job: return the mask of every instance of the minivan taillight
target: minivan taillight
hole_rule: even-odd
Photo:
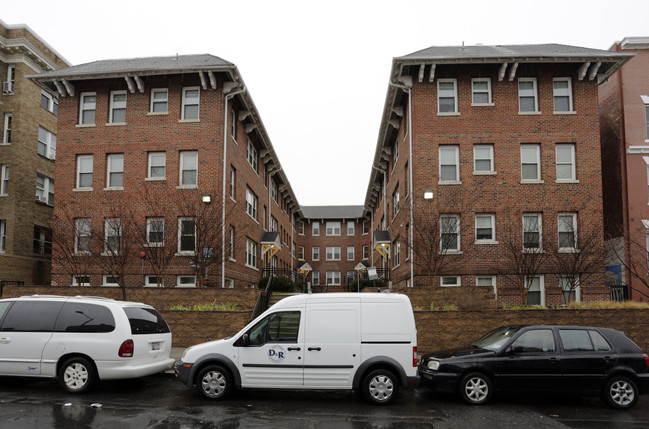
[[[648,357],[647,353],[643,353],[643,355],[645,362],[646,366],[649,367],[649,355]]]
[[[412,365],[413,367],[417,367],[418,363],[417,352],[417,346],[413,347],[413,358]]]
[[[133,357],[134,349],[134,345],[133,340],[129,339],[123,342],[120,347],[118,353],[119,357]]]

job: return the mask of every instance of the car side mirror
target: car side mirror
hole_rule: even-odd
[[[511,346],[507,349],[506,353],[507,355],[511,355],[523,352],[524,350],[524,348],[519,346]]]
[[[249,335],[246,332],[241,338],[241,345],[244,346],[244,347],[249,345],[250,343]]]

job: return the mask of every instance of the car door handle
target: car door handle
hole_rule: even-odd
[[[308,351],[321,351],[321,348],[319,347],[310,347],[309,346]]]
[[[301,351],[301,348],[299,347],[290,347],[289,346],[288,351]]]
[[[11,342],[11,339],[6,337],[2,337],[1,339],[0,337],[0,344],[7,344]]]
[[[551,358],[550,359],[550,363],[553,364],[557,364],[559,363],[559,359],[553,357]]]

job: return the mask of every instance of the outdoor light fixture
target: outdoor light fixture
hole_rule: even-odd
[[[428,200],[433,199],[434,194],[433,191],[425,191],[424,194],[424,199]]]
[[[207,194],[203,195],[202,196],[202,202],[207,204],[211,203],[211,195]]]

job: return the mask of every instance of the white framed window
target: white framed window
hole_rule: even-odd
[[[330,221],[326,222],[326,235],[329,236],[340,236],[341,234],[341,222],[337,221]]]
[[[312,274],[312,282],[314,286],[318,286],[320,283],[320,279],[319,272],[317,271],[313,271]]]
[[[363,260],[365,260],[369,259],[369,245],[363,245],[362,248],[362,254]]]
[[[236,128],[237,116],[236,112],[233,107],[230,110],[230,116],[231,120],[230,125],[230,135],[232,139],[236,142]]]
[[[437,79],[437,88],[438,114],[454,114],[458,113],[457,84],[457,79]]]
[[[10,170],[10,165],[4,164],[0,166],[0,195],[8,195],[9,190]]]
[[[179,182],[180,186],[194,187],[197,186],[198,155],[198,151],[180,151],[180,173]]]
[[[176,287],[181,288],[192,288],[197,286],[196,281],[196,276],[192,275],[179,275],[178,274],[177,279]]]
[[[472,82],[472,105],[492,105],[491,80],[490,78],[473,78],[471,82]]]
[[[326,260],[329,261],[339,261],[341,258],[341,248],[338,246],[330,246],[326,247]]]
[[[398,267],[400,265],[401,259],[401,243],[399,238],[398,238],[394,240],[393,245],[394,265],[394,267]]]
[[[326,274],[326,284],[335,286],[336,285],[340,285],[341,283],[341,273],[338,271],[327,271]]]
[[[7,94],[11,94],[14,92],[15,80],[15,74],[16,66],[12,64],[7,66],[7,81],[4,83],[3,88],[3,92]]]
[[[495,298],[497,295],[496,276],[476,276],[476,286],[479,287],[489,287],[493,289],[494,294]]]
[[[75,248],[74,246],[75,253],[82,254],[89,254],[91,249],[91,240],[92,236],[91,225],[91,218],[76,218],[75,221]]]
[[[255,220],[257,220],[257,216],[258,200],[256,195],[248,188],[246,190],[246,212],[249,216]]]
[[[109,287],[118,287],[119,285],[119,279],[117,276],[109,275],[103,275],[102,278],[102,286]]]
[[[315,236],[319,236],[320,234],[320,225],[317,221],[312,224],[312,235]]]
[[[234,226],[230,225],[229,232],[229,241],[228,256],[230,260],[235,261],[235,251],[236,233],[236,229]]]
[[[580,286],[579,277],[574,277],[569,275],[559,276],[559,284],[562,292],[561,303],[562,305],[566,305],[572,302],[581,302],[581,293]]]
[[[164,287],[164,282],[163,277],[158,277],[154,275],[146,275],[145,278],[145,287],[158,287],[159,283],[160,287]]]
[[[12,140],[11,135],[12,137],[12,113],[5,113],[4,115],[3,130],[3,134],[2,143],[5,144],[10,144]]]
[[[146,230],[147,244],[150,246],[164,246],[164,217],[146,217]]]
[[[558,213],[558,241],[559,251],[571,252],[577,250],[577,213]]]
[[[318,246],[314,246],[313,248],[312,246],[312,260],[315,261],[319,261],[320,259],[319,248]]]
[[[400,207],[399,209],[400,196],[399,189],[399,185],[397,182],[397,184],[394,191],[392,196],[393,204],[393,216],[395,216],[399,213]]]
[[[347,249],[347,260],[349,261],[353,261],[355,258],[355,247],[351,246],[348,246]]]
[[[123,189],[124,171],[124,154],[108,154],[107,157],[107,175],[106,180],[107,188],[119,189]]]
[[[126,123],[126,115],[127,93],[126,91],[111,91],[110,96],[109,119],[109,123],[114,124],[122,124]]]
[[[298,246],[298,260],[304,260],[304,246]]]
[[[298,221],[295,226],[296,228],[297,233],[300,235],[304,235],[304,222],[302,221]]]
[[[161,180],[166,178],[166,152],[148,152],[148,179],[157,180]]]
[[[440,215],[440,251],[453,252],[459,252],[460,248],[460,219],[459,215]]]
[[[200,91],[200,87],[185,87],[182,91],[182,102],[181,111],[182,113],[181,120],[199,120]]]
[[[77,166],[76,189],[92,189],[93,173],[93,155],[77,155]]]
[[[369,232],[369,221],[365,220],[362,224],[362,233],[363,235],[367,235]]]
[[[443,145],[439,147],[439,182],[452,182],[456,183],[460,181],[459,162],[459,146],[455,145]]]
[[[350,221],[348,222],[347,223],[347,235],[350,236],[354,236],[355,234],[355,223]]]
[[[194,217],[178,217],[178,253],[185,254],[194,254],[196,251],[196,222]]]
[[[119,255],[121,250],[121,241],[122,235],[121,218],[106,218],[104,224],[104,253],[108,255]]]
[[[56,115],[58,114],[58,101],[53,95],[43,89],[41,92],[41,101],[40,105],[47,110]]]
[[[36,201],[47,203],[49,205],[53,205],[54,201],[54,179],[38,174],[37,173],[36,186]]]
[[[7,220],[5,219],[0,219],[0,252],[5,252],[6,250],[7,234]]]
[[[545,305],[545,298],[544,275],[539,275],[537,276],[526,276],[525,280],[527,291],[527,298],[526,305],[539,305],[541,306]]]
[[[54,160],[56,155],[56,135],[42,127],[39,127],[38,140],[38,154],[47,158]]]
[[[80,125],[95,125],[96,107],[96,92],[86,92],[80,94],[80,106],[79,121]]]
[[[649,103],[645,103],[645,117],[646,135],[645,140],[648,141],[649,141]]]
[[[270,223],[270,231],[278,232],[278,223],[277,219],[273,216],[271,214]]]
[[[495,242],[495,214],[477,214],[475,217],[475,238],[476,242]]]
[[[537,82],[536,78],[519,78],[518,81],[519,113],[538,113],[538,103]]]
[[[235,167],[231,165],[230,168],[230,180],[229,187],[230,197],[232,200],[236,200],[236,169]]]
[[[246,266],[253,268],[257,268],[257,243],[247,237],[246,242]]]
[[[90,275],[82,275],[76,276],[78,275],[73,275],[72,278],[72,286],[89,286],[91,285],[90,280]]]
[[[253,169],[256,173],[258,170],[258,155],[257,150],[251,140],[248,140],[247,145],[247,160],[249,164]]]
[[[554,113],[572,113],[573,111],[572,89],[571,78],[567,77],[561,78],[553,78],[553,91],[554,109]]]
[[[483,174],[494,173],[494,146],[491,144],[477,144],[473,146],[474,158],[474,174]]]
[[[540,161],[540,144],[521,144],[521,177],[522,181],[530,181],[537,182],[541,180]]]
[[[539,213],[523,213],[523,249],[526,250],[537,251],[542,249],[542,215]]]
[[[276,203],[278,200],[278,190],[277,185],[274,179],[271,179],[271,184],[270,182],[271,188],[271,197]]]
[[[558,143],[555,148],[556,162],[556,179],[558,182],[563,181],[576,181],[575,152],[575,145],[571,143]]]
[[[452,275],[448,276],[441,276],[440,281],[440,286],[445,287],[456,287],[461,286],[461,277],[459,276],[455,276]]]
[[[151,90],[150,113],[168,113],[168,88],[155,88]]]

